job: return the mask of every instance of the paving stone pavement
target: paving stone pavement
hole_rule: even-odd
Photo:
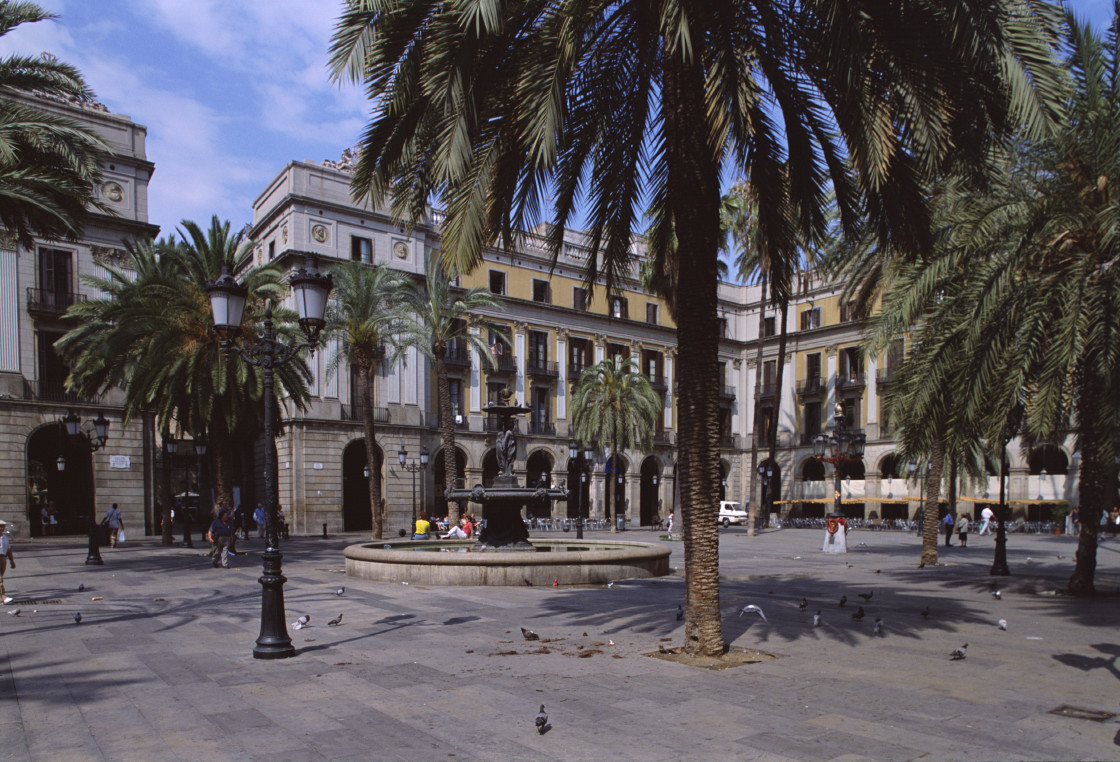
[[[673,542],[674,576],[585,588],[440,588],[369,582],[344,576],[342,549],[360,536],[294,537],[283,546],[287,621],[309,613],[311,626],[291,633],[298,655],[278,662],[251,658],[260,619],[260,541],[245,543],[231,570],[213,569],[199,550],[160,547],[153,537],[103,550],[104,566],[84,566],[85,545],[59,537],[16,544],[17,567],[6,579],[20,616],[0,615],[0,760],[571,760],[1120,759],[1120,719],[1098,722],[1047,713],[1061,705],[1120,714],[1120,542],[1108,541],[1099,550],[1098,584],[1109,593],[1091,601],[1055,595],[1072,569],[1074,538],[1011,536],[1008,550],[1012,577],[990,578],[993,543],[983,536],[942,553],[942,567],[917,569],[919,540],[912,534],[853,531],[845,557],[821,554],[822,533],[808,530],[770,530],[754,538],[736,528],[721,531],[721,601],[727,642],[777,655],[773,661],[715,672],[646,657],[660,645],[680,645],[683,630],[674,613],[684,598],[681,545]],[[532,721],[541,702],[546,705],[551,728],[538,736]],[[745,603],[761,605],[769,621],[736,614]],[[967,641],[968,657],[953,663],[947,654]],[[625,539],[659,541],[653,532],[630,532]],[[541,642],[523,641],[521,625],[540,633]],[[1004,591],[1001,601],[990,596],[993,578]],[[883,617],[883,636],[872,634],[874,617]],[[811,627],[812,612],[820,609],[824,626]],[[868,614],[861,622],[851,618],[858,603]],[[342,613],[343,625],[329,628],[325,622]]]

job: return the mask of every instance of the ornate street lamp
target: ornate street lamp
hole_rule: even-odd
[[[278,465],[274,439],[276,426],[275,413],[274,369],[290,361],[304,349],[318,348],[320,332],[325,325],[326,304],[333,286],[332,277],[300,268],[289,279],[301,327],[308,341],[288,344],[281,340],[273,324],[271,302],[266,306],[263,330],[255,340],[244,347],[237,345],[248,291],[232,275],[229,264],[224,264],[221,277],[207,288],[211,303],[215,332],[225,353],[239,355],[245,362],[263,369],[263,402],[264,406],[266,530],[268,547],[263,554],[261,629],[253,653],[255,659],[275,659],[291,657],[295,652],[284,621],[283,585],[286,579],[281,572],[282,555],[278,548]]]
[[[584,518],[584,510],[583,499],[585,488],[588,483],[591,471],[593,469],[595,452],[591,444],[585,444],[583,450],[579,449],[577,442],[573,439],[569,441],[569,460],[575,460],[580,476],[578,488],[577,507],[578,518],[576,527],[577,533],[576,540],[583,540]]]
[[[843,406],[838,402],[834,409],[833,423],[829,428],[828,433],[819,434],[813,439],[814,454],[820,461],[833,464],[835,481],[834,490],[834,512],[829,516],[830,524],[830,537],[837,531],[833,526],[844,523],[843,518],[841,492],[841,465],[845,463],[858,463],[862,460],[866,439],[865,434],[857,429],[848,429],[845,425]]]
[[[416,490],[416,473],[426,468],[429,461],[429,453],[426,447],[421,447],[419,463],[415,459],[409,462],[406,449],[402,443],[398,451],[398,462],[401,467],[412,474],[412,531],[408,534],[414,534],[417,517]]]
[[[760,512],[756,519],[756,530],[760,528],[763,524],[764,520],[768,521],[770,500],[771,496],[770,487],[773,472],[771,464],[768,462],[758,466],[758,472],[762,488]]]

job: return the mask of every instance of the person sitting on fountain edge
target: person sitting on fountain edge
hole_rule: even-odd
[[[430,524],[428,520],[428,513],[421,511],[415,525],[413,540],[426,540],[430,539]]]
[[[469,539],[471,534],[472,526],[468,516],[464,515],[460,520],[460,526],[454,527],[447,533],[441,536],[441,539]]]

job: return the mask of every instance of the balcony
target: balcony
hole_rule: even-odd
[[[363,415],[368,406],[360,404],[341,404],[341,420],[346,421],[363,422]],[[374,424],[386,424],[390,423],[390,413],[388,407],[374,407]]]
[[[726,432],[721,432],[720,437],[720,447],[723,449],[738,449],[738,444],[736,435]]]
[[[661,428],[655,430],[653,438],[654,445],[660,445],[667,446],[672,444],[672,432],[668,429]]]
[[[445,365],[449,368],[471,368],[471,363],[470,354],[467,347],[459,344],[449,345],[444,359]]]
[[[806,378],[798,381],[797,392],[800,395],[812,395],[825,393],[827,388],[823,380],[819,376]]]
[[[818,437],[823,432],[817,431],[815,432],[803,432],[799,434],[799,444],[802,446],[812,446],[816,437]]]
[[[878,369],[876,378],[878,386],[884,386],[892,382],[893,378],[897,373],[899,369],[888,366],[887,367]]]
[[[666,391],[668,387],[667,382],[667,377],[663,374],[658,374],[647,374],[647,377],[654,390],[661,391]]]
[[[760,385],[759,392],[760,397],[764,398],[775,397],[778,391],[778,387],[776,383],[772,382],[767,383],[765,382]],[[733,398],[736,395],[732,394]]]
[[[838,375],[837,380],[837,389],[839,390],[862,387],[866,385],[865,373],[861,372],[850,373],[842,375]]]
[[[556,436],[556,426],[554,422],[548,421],[537,421],[533,420],[528,423],[528,433],[540,436]]]
[[[493,375],[498,374],[516,374],[517,370],[516,358],[510,353],[504,353],[493,357],[495,363],[493,367],[489,368],[489,374]]]
[[[583,373],[588,369],[589,365],[578,363],[569,363],[567,367],[567,380],[574,385],[578,383]]]
[[[24,380],[24,399],[51,402],[94,404],[100,404],[100,397],[96,395],[85,396],[76,394],[66,390],[64,382],[60,381],[32,381]]]
[[[469,430],[469,417],[464,414],[453,415],[454,424],[454,428],[458,430]],[[442,425],[442,417],[437,413],[427,415],[427,420],[429,428],[441,429]]]
[[[65,313],[68,308],[74,304],[87,301],[87,297],[81,294],[27,287],[27,308],[28,312],[52,316],[59,316]]]
[[[527,375],[531,376],[547,378],[558,378],[559,374],[558,363],[530,356],[527,363],[526,370]]]

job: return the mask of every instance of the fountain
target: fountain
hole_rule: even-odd
[[[660,544],[587,540],[531,540],[520,510],[526,505],[547,504],[568,498],[567,489],[520,486],[512,472],[516,454],[516,416],[525,414],[530,409],[511,403],[512,391],[504,390],[501,404],[488,404],[483,411],[499,417],[496,451],[500,472],[490,487],[479,485],[469,489],[447,489],[446,499],[481,504],[483,525],[476,542],[469,540],[404,541],[395,544],[379,541],[350,546],[345,551],[347,574],[369,580],[446,585],[557,585],[600,584],[619,579],[668,575],[670,548]]]

